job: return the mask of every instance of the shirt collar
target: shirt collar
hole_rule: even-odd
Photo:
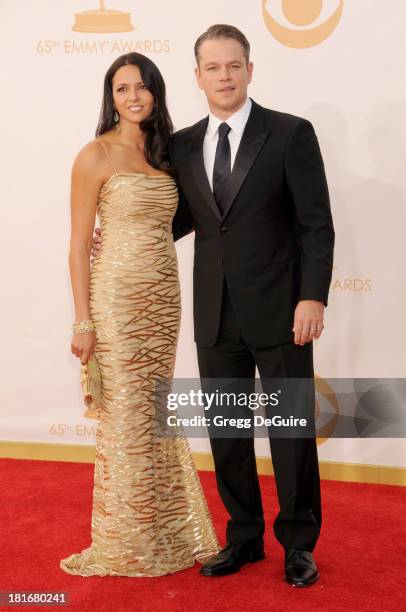
[[[228,118],[226,122],[232,130],[240,137],[241,137],[248,119],[252,105],[252,101],[248,97],[243,106],[238,111]],[[214,115],[212,112],[209,112],[209,120],[206,134],[213,137],[218,135],[218,129],[223,120]]]

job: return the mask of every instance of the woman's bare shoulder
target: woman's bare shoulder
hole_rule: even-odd
[[[93,139],[81,148],[77,154],[74,161],[74,165],[79,165],[83,167],[94,165],[99,165],[105,156],[105,154],[99,142],[96,141],[99,139]]]
[[[72,174],[78,176],[82,176],[83,178],[91,176],[93,180],[100,184],[105,181],[109,171],[109,165],[106,156],[106,154],[98,141],[100,138],[95,138],[82,147],[75,157],[72,168]]]

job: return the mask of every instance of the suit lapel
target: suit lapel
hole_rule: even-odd
[[[197,186],[203,197],[219,220],[223,220],[230,210],[242,186],[244,181],[269,134],[269,130],[265,127],[265,121],[262,107],[252,101],[252,108],[241,139],[231,175],[230,182],[225,197],[224,215],[222,216],[212,192],[204,166],[203,145],[208,123],[208,116],[195,126],[190,137],[190,164]]]
[[[230,180],[225,197],[223,220],[229,212],[239,192],[246,177],[258,155],[270,132],[266,128],[262,108],[252,101],[252,106],[250,114],[242,136],[234,164]]]
[[[197,185],[204,199],[209,205],[216,216],[221,220],[221,214],[212,192],[205,169],[203,153],[203,144],[208,122],[208,117],[197,125],[193,133],[190,137],[190,165]]]

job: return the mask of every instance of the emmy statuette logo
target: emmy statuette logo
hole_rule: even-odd
[[[106,9],[105,4],[103,0],[99,0],[99,9],[86,11],[81,13],[75,14],[75,21],[72,30],[77,32],[94,33],[103,33],[126,32],[134,30],[131,21],[131,17],[130,13]]]
[[[133,52],[145,54],[169,53],[171,49],[170,40],[162,38],[140,37],[140,31],[144,30],[144,25],[137,24],[135,28],[131,21],[131,13],[117,10],[106,9],[106,2],[99,0],[99,8],[75,13],[73,26],[70,20],[70,27],[75,34],[70,38],[59,39],[49,36],[36,42],[35,49],[37,53],[46,56],[62,53],[66,55],[92,55],[97,56],[123,54]],[[116,33],[134,32],[138,30],[138,35],[131,34],[128,38],[115,37]],[[104,36],[92,36],[95,34],[104,34]],[[92,0],[95,4],[97,0]]]
[[[275,39],[287,47],[302,49],[318,45],[325,41],[335,30],[342,16],[344,0],[262,0],[262,8],[263,16],[266,26]]]

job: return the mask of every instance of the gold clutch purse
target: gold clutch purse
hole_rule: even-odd
[[[102,399],[102,395],[101,372],[98,364],[94,356],[85,365],[81,365],[81,385],[83,393],[84,402],[87,409],[84,416],[88,418],[99,418],[99,411],[101,407]]]

